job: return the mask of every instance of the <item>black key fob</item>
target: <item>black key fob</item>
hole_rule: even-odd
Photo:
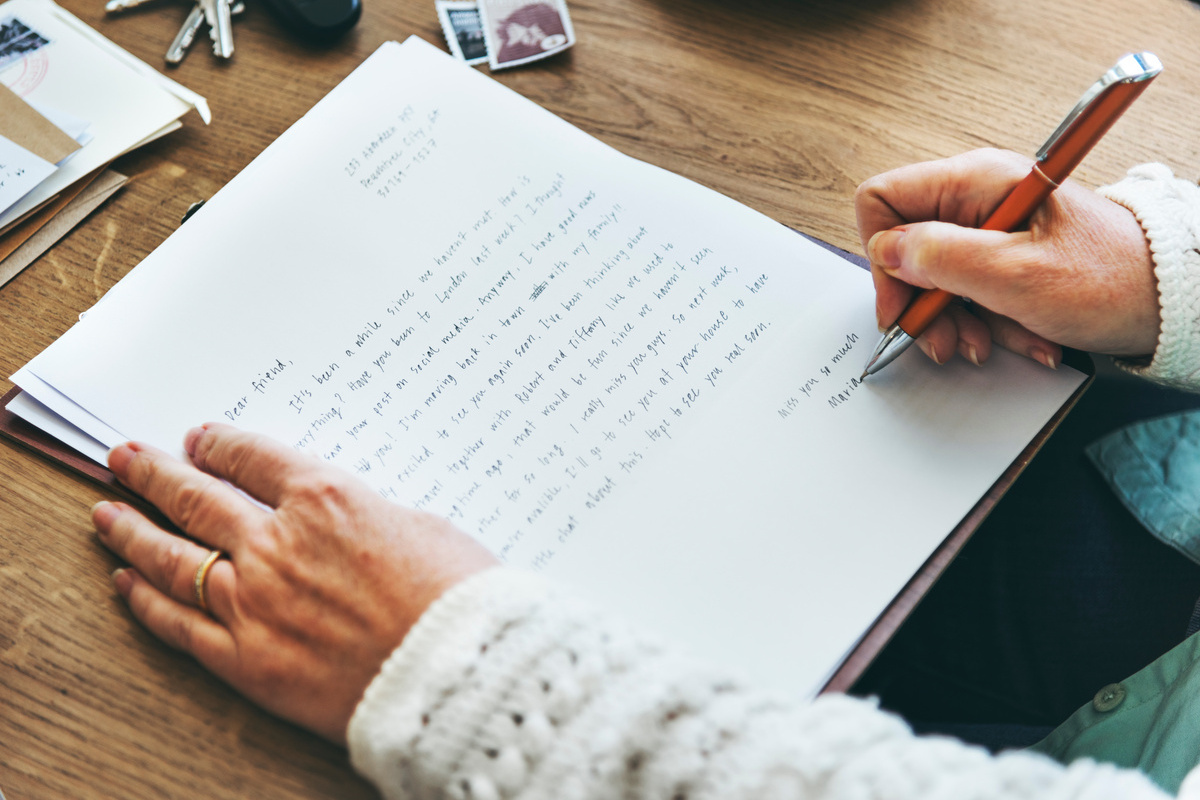
[[[362,7],[360,0],[267,0],[268,6],[284,21],[287,26],[305,38],[316,41],[326,41],[336,37],[353,27],[361,15]]]

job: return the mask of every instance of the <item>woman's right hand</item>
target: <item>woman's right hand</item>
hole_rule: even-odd
[[[894,322],[911,300],[915,288],[940,288],[973,301],[969,307],[953,303],[917,341],[923,352],[942,364],[956,351],[978,365],[989,357],[992,341],[1053,367],[1061,361],[1061,346],[1125,356],[1149,355],[1155,350],[1160,324],[1157,286],[1148,242],[1136,218],[1125,208],[1068,180],[1033,215],[1026,231],[1005,233],[977,229],[1032,167],[1030,159],[999,150],[978,150],[950,158],[903,167],[869,179],[860,186],[855,199],[860,235],[870,261],[877,294],[876,309],[881,331]]]

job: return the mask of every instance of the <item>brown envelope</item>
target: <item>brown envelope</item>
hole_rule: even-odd
[[[77,142],[43,116],[16,94],[0,83],[0,134],[51,164],[56,164],[80,147]]]
[[[5,284],[61,238],[127,182],[127,177],[110,169],[101,168],[78,181],[49,203],[31,214],[0,238],[0,287]]]

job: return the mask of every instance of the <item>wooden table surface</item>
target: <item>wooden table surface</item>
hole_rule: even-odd
[[[986,145],[1032,153],[1089,84],[1122,53],[1154,50],[1167,66],[1164,74],[1076,173],[1089,186],[1118,179],[1130,164],[1161,159],[1185,176],[1200,176],[1200,7],[1183,0],[818,0],[570,0],[578,45],[565,56],[497,75],[498,80],[621,150],[706,184],[787,224],[845,247],[858,248],[851,197],[858,182],[888,168]],[[345,752],[256,709],[180,654],[168,650],[140,629],[111,590],[108,575],[118,564],[97,542],[86,515],[102,491],[7,443],[0,443],[0,787],[10,800],[30,798],[216,798],[373,797],[373,789],[352,773]],[[188,205],[212,194],[383,42],[416,34],[444,47],[432,0],[367,0],[358,27],[329,47],[309,47],[288,36],[264,7],[252,1],[235,26],[237,53],[230,64],[216,63],[202,39],[172,76],[209,99],[215,119],[207,128],[192,114],[183,129],[116,163],[133,181],[71,234],[0,291],[0,370],[8,376],[50,343],[175,228]],[[105,17],[102,0],[63,0],[64,7],[155,67],[186,12],[185,3],[161,0],[121,17]]]

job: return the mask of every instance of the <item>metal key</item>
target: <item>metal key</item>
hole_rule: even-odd
[[[171,64],[177,64],[181,62],[202,26],[206,21],[205,15],[200,3],[198,1],[192,8],[166,53],[165,60]],[[241,0],[237,0],[229,9],[232,16],[240,15],[244,10],[245,6]],[[147,0],[136,0],[141,3]]]
[[[224,58],[230,58],[234,51],[232,35],[231,10],[228,0],[198,0],[198,4],[203,12],[213,44],[213,53],[219,57]]]
[[[165,56],[165,60],[171,64],[177,64],[181,62],[200,29],[205,21],[204,13],[199,4],[193,6],[183,24],[173,40]]]

